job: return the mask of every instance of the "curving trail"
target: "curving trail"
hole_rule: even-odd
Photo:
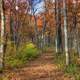
[[[31,61],[25,65],[27,66],[21,69],[16,71],[17,72],[12,72],[12,74],[10,73],[12,77],[11,78],[10,80],[75,80],[68,76],[65,76],[63,72],[58,69],[58,68],[54,63],[54,61],[53,50],[49,49],[48,51],[42,54],[40,55],[42,56],[40,56],[36,59],[33,61]]]

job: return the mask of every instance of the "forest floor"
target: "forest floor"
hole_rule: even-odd
[[[50,49],[46,52],[42,53],[39,57],[34,60],[29,62],[30,63],[27,63],[25,67],[18,69],[14,71],[15,70],[11,71],[7,71],[7,74],[5,71],[5,77],[7,76],[9,79],[10,80],[75,80],[70,76],[65,75],[63,71],[59,70],[57,66],[54,62],[53,50]],[[6,79],[3,80],[8,80],[8,79],[4,78]]]

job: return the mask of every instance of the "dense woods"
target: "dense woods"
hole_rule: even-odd
[[[62,68],[68,68],[64,71],[70,71],[68,70],[72,71],[73,75],[75,73],[75,77],[76,76],[78,72],[80,74],[77,70],[76,69],[74,73],[74,67],[76,64],[79,68],[80,71],[80,1],[78,0],[0,0],[0,40],[0,72],[4,72],[5,69],[11,69],[15,67],[20,67],[29,61],[34,59],[35,58],[36,58],[42,54],[49,49],[50,49],[54,50],[53,54],[55,54],[55,60],[58,62],[62,61],[63,62],[57,64],[60,64]],[[72,79],[73,80],[80,80],[80,75],[79,75],[77,79]],[[42,6],[40,8],[38,5],[40,2]],[[37,7],[35,7],[36,5],[37,5]],[[67,79],[70,80],[72,80],[71,79]],[[12,80],[14,79],[9,79]],[[18,80],[17,78],[16,80]],[[52,80],[51,78],[50,80]]]

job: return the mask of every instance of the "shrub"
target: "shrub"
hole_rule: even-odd
[[[23,65],[24,62],[21,60],[14,57],[15,58],[9,57],[8,58],[6,61],[8,62],[6,64],[10,67],[12,68],[19,67],[22,65]]]
[[[68,74],[66,75],[72,75],[75,79],[76,80],[80,80],[80,71],[79,73],[80,69],[77,65],[78,64],[71,64],[67,66],[64,71],[66,71],[64,72]]]
[[[39,51],[33,43],[27,43],[29,44],[22,46],[24,47],[20,49],[17,55],[19,58],[19,59],[28,60],[36,57],[37,56]]]
[[[71,74],[75,74],[77,70],[77,65],[75,64],[71,64],[67,66],[65,70],[66,72]]]
[[[14,54],[10,54],[12,52],[14,51],[12,51],[10,52],[9,55],[6,56],[5,61],[7,65],[13,68],[15,67],[19,67],[25,64],[27,61],[37,57],[39,52],[39,51],[36,46],[32,43],[26,43],[28,44],[24,44],[24,45],[20,47],[18,51],[16,51],[16,55],[14,52]]]

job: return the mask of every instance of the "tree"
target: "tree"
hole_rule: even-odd
[[[67,21],[67,9],[66,4],[66,0],[63,0],[63,9],[64,21],[64,32],[65,44],[65,48],[66,60],[66,65],[69,65],[69,59],[68,46],[68,42],[67,29],[67,24],[68,26]]]
[[[3,68],[3,64],[4,52],[4,33],[5,27],[4,14],[4,9],[3,4],[3,0],[0,0],[0,6],[1,18],[1,39],[0,52],[0,68]]]
[[[62,37],[61,24],[61,1],[59,0],[55,0],[55,14],[56,26],[56,53],[60,52],[60,48],[62,48]]]
[[[77,5],[77,1],[75,0],[73,0],[73,47],[75,50],[79,55],[80,58],[80,56],[79,43],[79,34],[78,33],[80,32],[78,32],[77,19],[77,9],[78,11]]]

